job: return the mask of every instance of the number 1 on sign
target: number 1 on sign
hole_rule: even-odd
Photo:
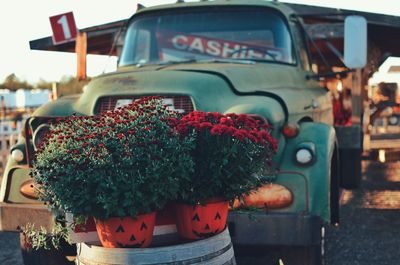
[[[62,26],[63,31],[65,38],[65,39],[69,39],[71,38],[71,34],[68,23],[67,17],[64,15],[56,22]]]

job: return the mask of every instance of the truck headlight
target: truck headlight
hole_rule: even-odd
[[[313,158],[313,156],[309,149],[298,149],[296,153],[296,161],[301,164],[307,164],[311,162]]]
[[[314,162],[316,157],[315,152],[315,147],[314,143],[309,142],[306,142],[299,144],[295,152],[295,161],[299,164],[304,166],[313,164]]]
[[[24,160],[24,153],[19,149],[15,149],[11,151],[11,155],[13,159],[17,162],[20,162]]]

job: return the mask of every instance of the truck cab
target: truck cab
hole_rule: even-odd
[[[308,264],[320,264],[324,223],[338,223],[339,211],[339,170],[338,147],[333,121],[331,98],[327,90],[313,77],[308,44],[301,17],[282,3],[264,1],[218,0],[174,4],[141,9],[131,17],[126,27],[125,43],[117,71],[96,77],[87,86],[82,95],[62,98],[42,106],[27,120],[25,129],[10,154],[19,150],[24,156],[10,156],[2,181],[0,197],[0,229],[5,230],[15,230],[17,226],[33,221],[51,226],[51,215],[35,197],[33,184],[29,171],[36,147],[45,133],[51,120],[75,113],[79,115],[94,115],[125,105],[142,96],[155,95],[162,96],[169,107],[183,113],[195,110],[253,115],[273,128],[272,136],[279,142],[279,149],[273,159],[273,172],[267,172],[272,182],[289,190],[293,196],[291,203],[280,208],[266,208],[258,211],[234,210],[230,212],[229,225],[233,243],[238,246],[259,246],[267,248],[273,246],[305,247]]]

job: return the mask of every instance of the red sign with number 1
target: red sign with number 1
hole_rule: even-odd
[[[73,14],[74,13],[70,12],[68,13],[62,14],[50,17],[50,21],[53,33],[53,42],[55,45],[63,43],[74,40],[75,39],[77,34],[77,30]]]

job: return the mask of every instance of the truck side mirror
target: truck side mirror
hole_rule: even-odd
[[[344,33],[344,62],[347,67],[351,69],[358,69],[362,68],[366,65],[367,57],[367,22],[365,18],[361,16],[352,15],[345,18]]]

